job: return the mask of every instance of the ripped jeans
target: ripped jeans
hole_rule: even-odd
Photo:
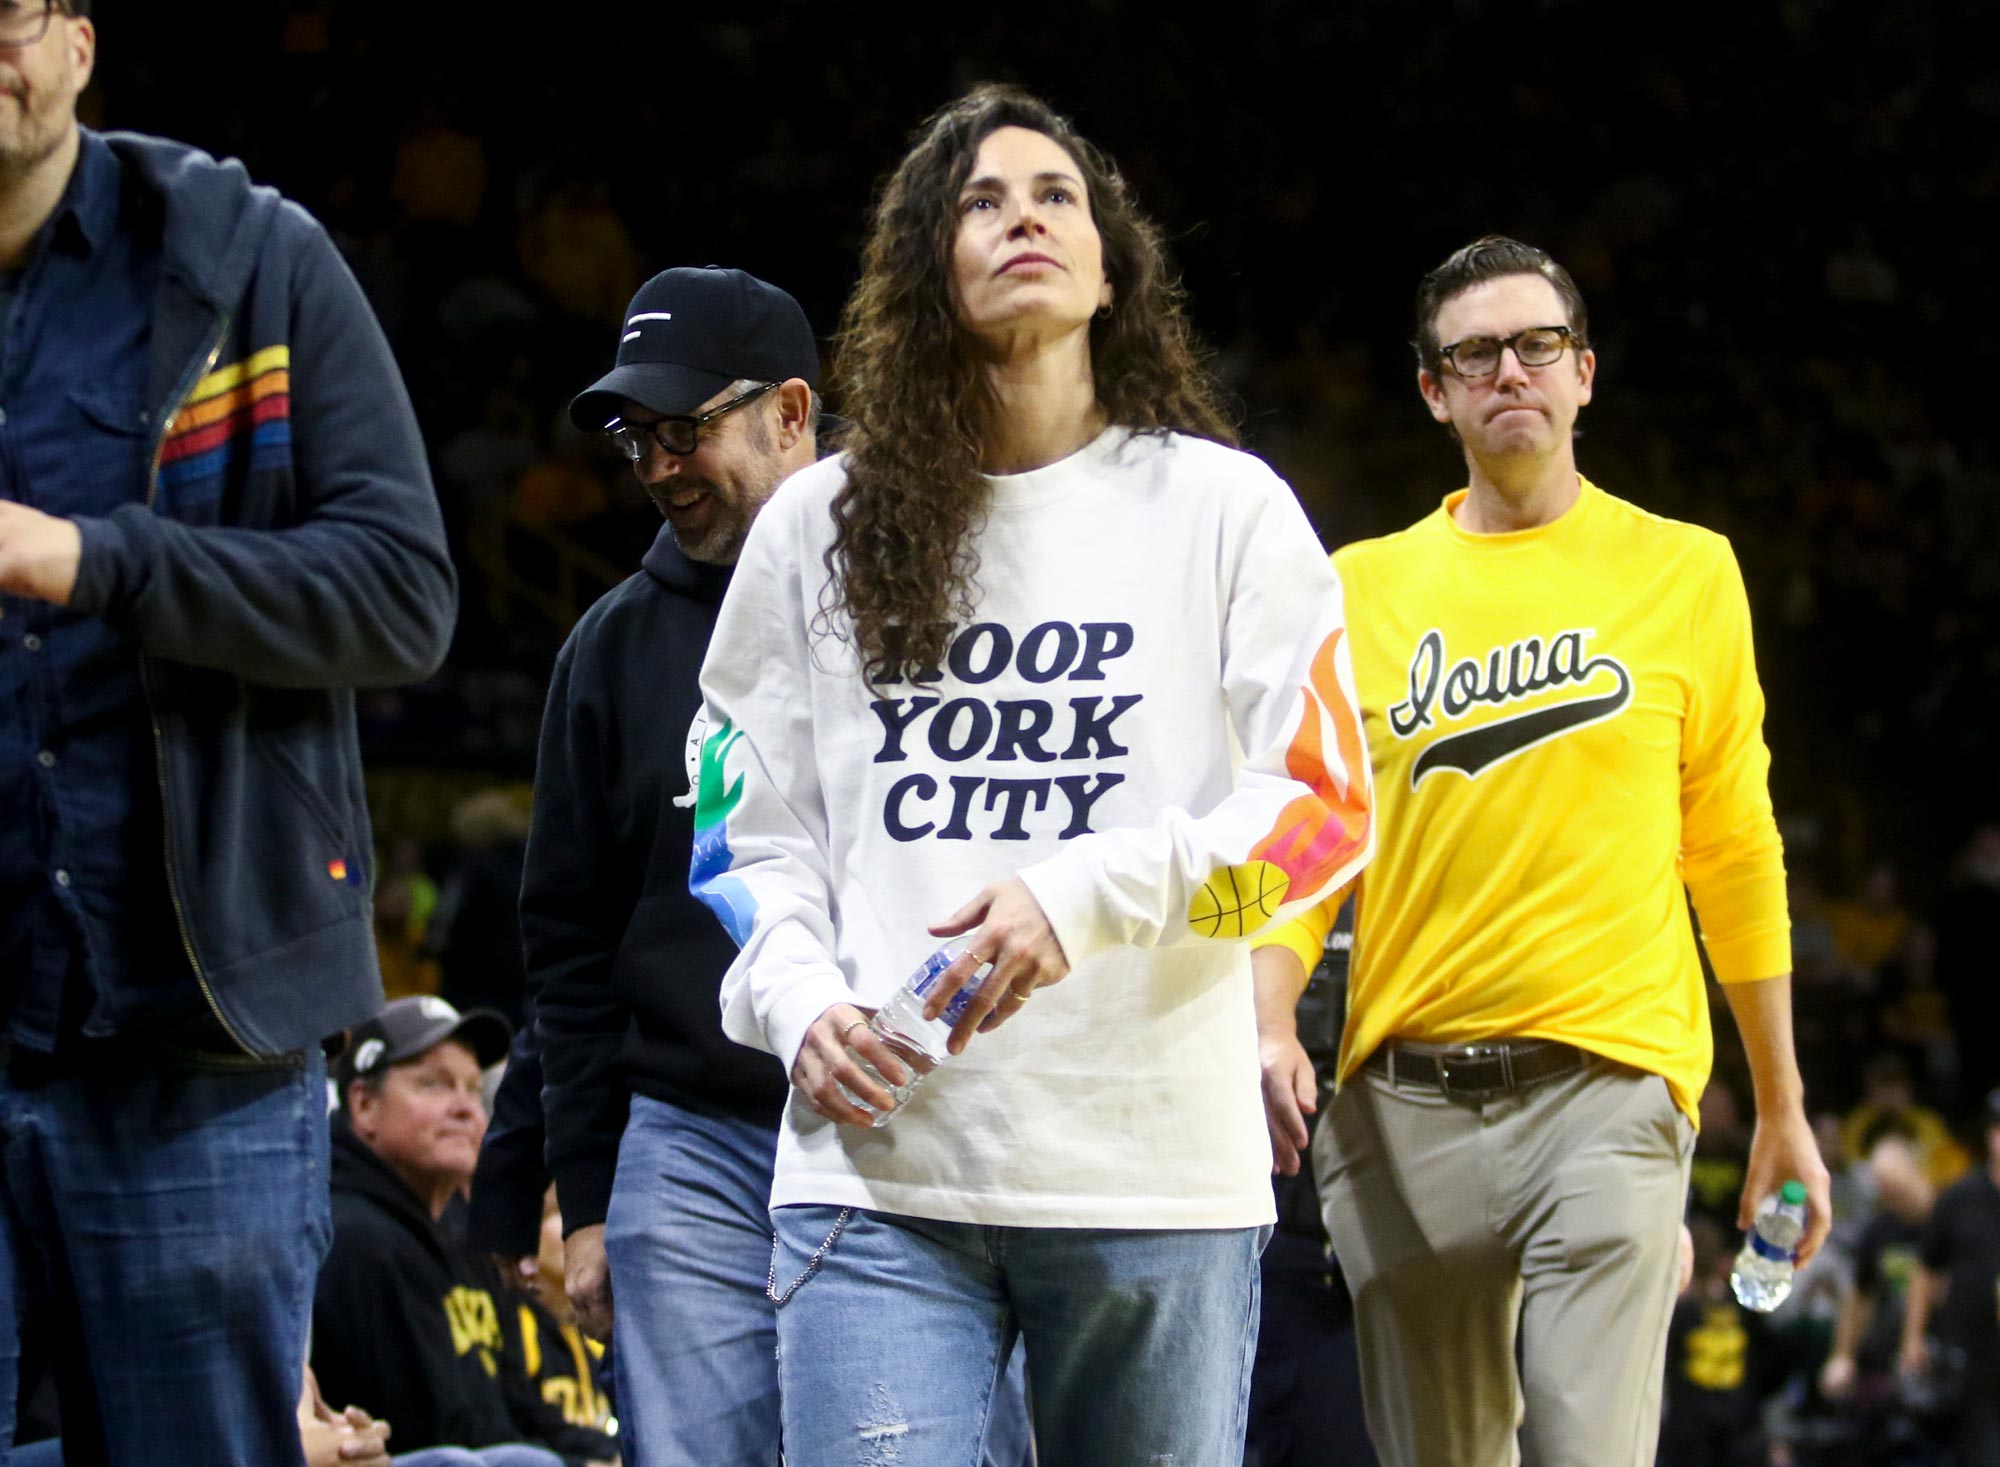
[[[995,1394],[1017,1337],[1023,1340],[1039,1467],[1231,1467],[1242,1459],[1248,1391],[1259,1309],[1258,1259],[1269,1229],[1125,1230],[991,1227],[821,1206],[789,1206],[773,1210],[781,1397],[787,1467],[969,1467],[977,1461]]]

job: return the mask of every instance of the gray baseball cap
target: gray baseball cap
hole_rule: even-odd
[[[450,1003],[433,995],[395,999],[373,1018],[356,1027],[337,1064],[336,1076],[342,1093],[354,1079],[375,1077],[393,1065],[417,1058],[448,1039],[458,1039],[470,1048],[483,1069],[506,1058],[512,1039],[512,1026],[502,1014],[492,1009],[476,1009],[462,1013]]]

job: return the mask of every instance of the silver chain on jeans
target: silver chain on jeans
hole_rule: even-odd
[[[776,1307],[783,1307],[790,1298],[820,1267],[824,1259],[844,1230],[852,1216],[853,1208],[844,1206],[840,1211],[829,1234],[810,1257],[802,1273],[780,1295],[776,1289],[775,1273],[779,1246],[779,1238],[774,1228],[770,1268],[767,1275],[767,1296]]]

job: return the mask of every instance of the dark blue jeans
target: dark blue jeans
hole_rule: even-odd
[[[254,1467],[302,1463],[296,1418],[315,1277],[330,1236],[324,1061],[316,1049],[280,1062],[205,1055],[131,1042],[81,1068],[42,1078],[20,1064],[0,1073],[0,1467],[10,1454],[21,1325],[40,1331],[53,1344],[64,1427],[63,1453],[73,1467],[104,1461]]]

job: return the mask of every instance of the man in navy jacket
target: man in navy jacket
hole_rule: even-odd
[[[164,140],[80,129],[74,109],[95,55],[88,0],[28,0],[0,9],[0,951],[0,1462],[12,1435],[17,1328],[40,1328],[53,1340],[70,1459],[279,1463],[300,1461],[295,1416],[313,1282],[328,1234],[322,1038],[374,1013],[381,1001],[368,914],[371,848],[354,724],[353,689],[423,678],[442,660],[455,612],[455,584],[413,414],[380,328],[324,232],[308,215],[230,164]]]

